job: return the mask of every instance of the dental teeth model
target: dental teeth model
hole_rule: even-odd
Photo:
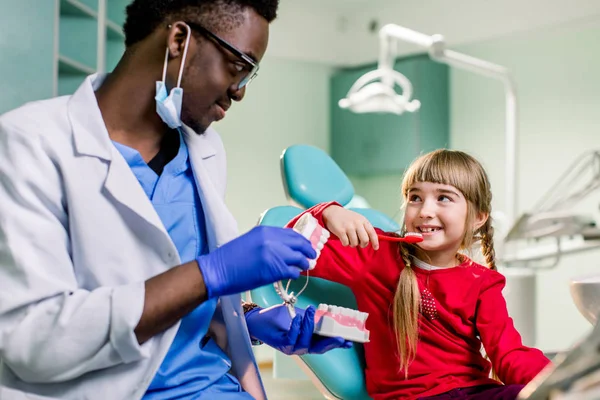
[[[314,269],[321,251],[330,236],[330,233],[318,223],[317,219],[307,212],[297,221],[293,228],[297,232],[310,241],[317,254],[316,258],[313,260],[309,260],[309,269]]]
[[[314,269],[321,252],[326,242],[330,236],[329,232],[319,224],[317,219],[310,214],[307,213],[300,217],[293,227],[294,230],[299,233],[311,242],[312,247],[315,249],[316,253],[315,259],[309,259],[309,270]],[[283,286],[282,282],[278,281],[273,284],[277,293],[284,302],[292,319],[296,316],[295,305],[297,301],[297,297],[293,292],[289,293],[287,292],[287,288]],[[299,295],[303,291],[306,286],[297,294]]]
[[[322,336],[333,337],[339,336],[347,340],[360,343],[368,342],[370,333],[365,327],[365,322],[369,314],[347,308],[323,304],[319,304],[318,308],[315,314],[315,328],[314,332]]]

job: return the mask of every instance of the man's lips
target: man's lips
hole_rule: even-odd
[[[217,119],[217,121],[222,119],[225,118],[227,109],[229,107],[224,107],[218,104],[216,104],[215,106],[217,113],[216,121]]]

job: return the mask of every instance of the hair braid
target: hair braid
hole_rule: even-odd
[[[396,334],[398,355],[400,361],[399,370],[405,370],[405,378],[408,373],[408,367],[415,357],[418,338],[418,323],[420,303],[420,295],[418,283],[416,275],[412,267],[408,246],[404,245],[400,245],[400,254],[405,265],[400,275],[393,302],[393,315],[394,327]]]
[[[492,226],[492,221],[490,216],[486,222],[481,229],[481,245],[482,253],[490,269],[497,270],[496,266],[495,253],[493,241],[494,228]]]

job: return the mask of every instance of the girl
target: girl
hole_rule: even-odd
[[[480,163],[462,151],[438,150],[420,157],[409,167],[403,179],[402,192],[405,204],[404,231],[422,233],[424,240],[416,246],[378,240],[377,234],[384,234],[375,228],[361,215],[343,208],[335,203],[320,204],[308,210],[334,235],[326,244],[311,275],[344,284],[353,291],[360,311],[368,312],[367,327],[370,331],[370,342],[365,344],[367,390],[374,399],[452,399],[456,398],[485,400],[516,399],[520,390],[550,362],[541,351],[524,346],[508,312],[502,292],[506,279],[496,271],[490,214],[491,210],[491,192],[487,175]],[[479,265],[460,252],[470,249],[475,242],[480,242],[487,266]],[[491,366],[503,384],[489,377]],[[482,344],[492,364],[480,353]]]

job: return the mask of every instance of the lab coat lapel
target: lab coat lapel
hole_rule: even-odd
[[[169,236],[158,214],[128,164],[115,148],[113,152],[115,156],[109,164],[108,174],[105,183],[105,187],[108,192],[113,198],[153,226],[162,232],[168,237]]]
[[[197,134],[188,127],[184,127],[183,131],[185,140],[188,147],[189,153],[207,224],[209,246],[211,251],[230,241],[238,236],[237,223],[233,216],[226,206],[223,198],[216,188],[206,164],[210,158],[216,154],[216,151],[206,136]]]
[[[238,236],[236,221],[226,206],[223,198],[218,192],[206,166],[207,160],[216,154],[214,147],[204,135],[198,135],[189,128],[184,126],[184,135],[189,151],[207,225],[207,232],[211,251],[233,239]],[[216,313],[222,315],[227,335],[227,342],[228,352],[231,358],[233,371],[244,389],[257,400],[267,399],[255,360],[241,304],[241,296],[237,294],[220,297],[220,308]]]
[[[70,99],[68,103],[68,113],[73,131],[75,149],[78,154],[84,156],[96,157],[108,162],[108,171],[105,181],[105,188],[110,196],[153,226],[161,231],[168,237],[167,233],[158,215],[129,166],[112,143],[97,103],[94,91],[102,82],[105,76],[91,75],[79,88]]]

